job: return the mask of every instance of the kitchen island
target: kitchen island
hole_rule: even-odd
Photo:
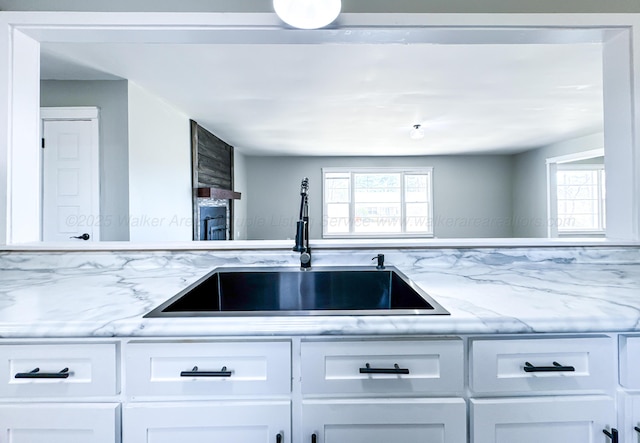
[[[145,314],[217,267],[296,267],[300,257],[288,250],[146,251],[15,251],[0,253],[0,430],[18,441],[128,443],[176,441],[262,441],[288,443],[359,441],[381,442],[500,443],[543,441],[549,443],[636,442],[640,420],[640,247],[600,247],[553,248],[395,249],[315,250],[314,266],[376,266],[372,258],[384,252],[386,264],[395,266],[449,311],[451,315],[310,316],[270,316],[143,318]]]

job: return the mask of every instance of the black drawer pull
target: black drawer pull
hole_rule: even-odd
[[[282,433],[278,433],[276,436],[276,443],[282,443],[283,437]]]
[[[552,362],[553,366],[535,366],[528,362],[526,362],[523,368],[525,372],[574,372],[575,368],[572,366],[564,366],[556,362]]]
[[[362,374],[410,374],[409,369],[404,368],[400,368],[398,364],[394,364],[394,368],[371,368],[369,363],[366,363],[365,368],[360,368],[359,371]]]
[[[317,441],[317,436],[314,432],[311,436],[311,443],[316,443]]]
[[[604,434],[611,439],[612,443],[618,443],[618,430],[614,428],[611,428],[611,432],[607,431],[606,429],[604,430],[603,431]]]
[[[222,367],[221,371],[199,371],[197,366],[194,366],[191,371],[182,371],[180,374],[181,377],[224,377],[232,377],[232,371],[228,371],[226,366]]]
[[[56,373],[50,373],[40,372],[40,368],[36,368],[31,371],[24,373],[16,373],[15,378],[41,379],[65,379],[69,377],[70,373],[69,368],[65,368],[60,371]]]
[[[640,427],[636,426],[635,425],[634,430],[639,433],[640,433]]]

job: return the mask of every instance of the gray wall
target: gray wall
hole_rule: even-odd
[[[309,199],[310,203],[311,237],[317,239],[322,236],[322,198],[321,167],[401,167],[432,166],[434,186],[434,233],[437,238],[496,238],[512,236],[511,156],[500,156],[363,157],[246,157],[247,173],[247,239],[292,239],[295,235],[295,223],[299,215],[299,192],[301,179],[306,176],[310,179]]]
[[[544,238],[548,236],[547,217],[547,182],[546,159],[605,147],[603,132],[554,144],[525,152],[514,156],[513,192],[514,236],[519,238],[532,237]]]
[[[457,13],[462,12],[495,12],[510,13],[553,12],[640,12],[640,3],[634,0],[534,0],[403,0],[343,0],[342,12],[402,12],[413,13],[424,12],[428,13],[445,12]],[[225,12],[272,12],[271,0],[108,0],[0,0],[0,10],[65,10],[88,11],[190,11]]]
[[[46,80],[41,82],[41,107],[95,106],[100,108],[100,211],[105,220],[112,221],[101,226],[101,240],[110,241],[124,241],[129,240],[128,218],[129,214],[128,146],[128,84],[127,80],[109,81],[68,81]]]

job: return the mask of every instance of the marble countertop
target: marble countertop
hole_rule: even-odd
[[[24,252],[8,251],[0,253],[0,338],[83,337],[122,337],[357,334],[454,334],[610,332],[640,331],[640,247],[586,247],[544,248],[457,249],[325,250],[314,253],[314,266],[374,266],[371,258],[382,251],[388,264],[397,267],[448,310],[450,316],[298,316],[175,318],[142,318],[146,313],[216,267],[223,266],[297,266],[297,254],[287,251],[163,251]]]

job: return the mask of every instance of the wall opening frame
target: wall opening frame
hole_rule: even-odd
[[[342,14],[338,28],[309,31],[286,29],[273,13],[102,13],[0,12],[0,59],[7,62],[0,70],[0,219],[0,244],[11,245],[37,241],[39,236],[40,204],[38,199],[40,161],[38,157],[39,91],[39,46],[41,42],[68,43],[91,42],[186,43],[216,43],[259,44],[263,43],[304,44],[378,43],[395,44],[427,43],[442,44],[468,43],[503,44],[590,42],[603,43],[604,85],[605,168],[616,173],[607,175],[607,188],[613,197],[607,203],[607,235],[609,239],[636,242],[640,239],[640,150],[633,134],[640,133],[640,116],[633,111],[640,98],[639,89],[633,87],[640,75],[640,68],[633,63],[640,59],[640,15],[636,14]]]

